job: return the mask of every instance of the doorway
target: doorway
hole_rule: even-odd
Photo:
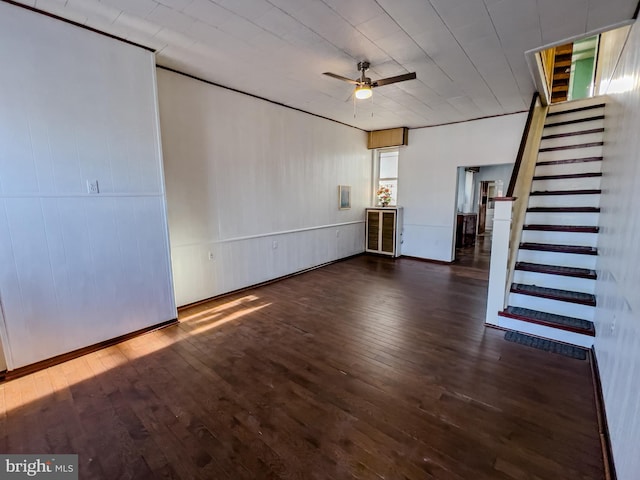
[[[493,225],[493,218],[495,202],[494,199],[496,195],[497,182],[493,180],[489,181],[480,181],[480,188],[478,210],[478,221],[477,234],[480,235],[491,232]]]
[[[455,261],[462,262],[470,262],[475,265],[484,265],[488,270],[493,225],[495,198],[503,195],[504,185],[508,185],[513,169],[513,163],[459,167],[457,174],[457,201],[453,235],[455,239],[454,256]]]
[[[7,366],[3,349],[2,343],[2,339],[0,337],[0,372],[7,370]],[[0,314],[0,321],[2,321],[1,316]]]

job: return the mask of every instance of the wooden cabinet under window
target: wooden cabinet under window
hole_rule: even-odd
[[[395,257],[400,256],[402,240],[402,207],[385,207],[381,208],[366,208],[366,240],[365,251],[367,252],[387,255]]]

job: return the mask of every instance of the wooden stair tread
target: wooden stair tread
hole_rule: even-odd
[[[521,307],[508,306],[504,311],[498,313],[500,316],[507,317],[538,324],[586,335],[595,336],[595,328],[593,322],[583,319],[533,310]]]
[[[605,142],[599,141],[601,142],[592,142],[580,144],[567,145],[561,146],[550,147],[540,148],[538,152],[545,152],[558,151],[576,149],[603,146]]]
[[[546,274],[572,277],[577,278],[591,279],[595,280],[597,277],[595,270],[573,267],[541,264],[526,262],[517,262],[515,266],[515,270]]]
[[[569,120],[560,122],[553,123],[544,125],[545,128],[550,128],[558,126],[568,125],[573,124],[586,122],[604,119],[604,115],[599,115],[597,116],[587,117],[573,120]]]
[[[529,207],[526,212],[537,212],[560,213],[600,213],[600,207]]]
[[[551,252],[576,254],[587,255],[597,255],[597,248],[588,246],[572,245],[546,244],[542,243],[522,242],[519,249]]]
[[[606,107],[604,103],[599,103],[601,104],[597,104],[580,107],[567,110],[552,112],[548,113],[547,116],[548,117],[565,114],[594,109]]]
[[[561,60],[554,63],[554,70],[555,68],[570,67],[571,65],[571,59],[567,59],[565,60]]]
[[[596,128],[594,129],[582,130],[574,132],[555,134],[546,135],[541,137],[541,140],[544,140],[560,138],[575,136],[585,135],[599,133],[603,133],[605,128]]]
[[[555,47],[555,52],[556,56],[558,56],[568,54],[572,54],[573,50],[573,45],[574,44],[570,43],[569,44],[565,44]]]
[[[596,299],[594,295],[581,292],[577,292],[525,284],[513,283],[510,292],[526,295],[579,304],[591,306],[596,306]]]
[[[568,174],[548,175],[534,176],[532,180],[554,180],[559,179],[557,180],[567,179],[584,178],[601,177],[603,173],[599,172],[586,172],[588,173]]]
[[[592,157],[586,157],[567,159],[560,160],[546,161],[537,162],[536,165],[542,166],[543,165],[557,165],[564,164],[579,163],[599,161],[603,160],[603,156],[594,156]]]
[[[599,227],[595,226],[571,225],[560,225],[538,224],[527,224],[523,226],[523,230],[549,231],[562,232],[589,233],[599,233]]]
[[[535,196],[556,195],[554,196],[563,195],[586,195],[601,194],[601,189],[579,189],[577,190],[556,190],[538,191],[534,191],[530,192],[530,196]]]

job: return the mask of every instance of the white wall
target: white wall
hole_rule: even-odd
[[[398,203],[405,208],[403,255],[443,261],[452,261],[454,257],[454,221],[457,208],[456,187],[458,166],[477,166],[506,163],[515,161],[527,114],[515,114],[449,125],[409,130],[409,145],[400,149],[398,189]]]
[[[154,56],[150,52],[5,3],[0,3],[0,126],[0,297],[5,318],[0,330],[10,368],[19,367],[171,319],[176,317],[171,280],[156,101]],[[86,180],[99,180],[99,195],[88,195]]]
[[[638,449],[640,442],[640,402],[638,392],[640,381],[640,253],[640,163],[639,159],[640,145],[640,81],[640,29],[636,23],[632,29],[609,90],[610,98],[605,109],[605,137],[600,224],[598,270],[595,350],[598,361],[617,474],[620,480],[637,479],[640,468]]]
[[[272,279],[364,251],[364,208],[368,205],[371,188],[371,154],[366,148],[366,134],[362,131],[221,88],[158,68],[159,94],[172,256],[177,304],[183,305]],[[338,211],[338,188],[339,184],[352,186],[352,209]]]

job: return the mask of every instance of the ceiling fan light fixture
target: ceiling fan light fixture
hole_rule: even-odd
[[[356,87],[355,92],[355,97],[358,99],[367,99],[371,97],[372,95],[372,89],[370,85],[360,85]]]

